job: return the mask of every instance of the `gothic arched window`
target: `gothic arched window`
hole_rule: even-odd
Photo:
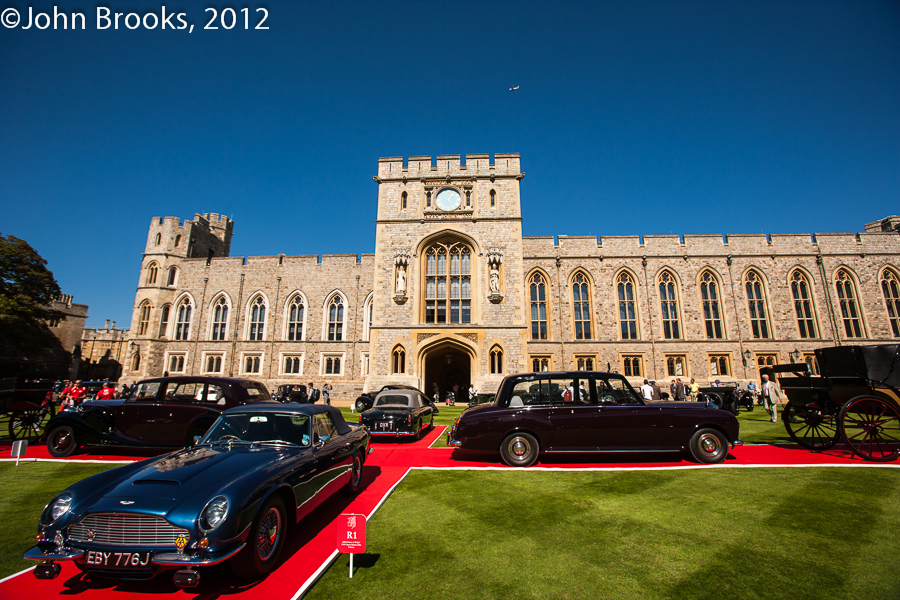
[[[139,371],[141,366],[141,356],[139,351],[133,355],[131,363],[131,371]]]
[[[680,339],[679,313],[675,279],[673,275],[668,271],[664,271],[659,278],[660,307],[661,311],[664,339]]]
[[[147,266],[147,270],[146,285],[153,285],[156,283],[158,271],[158,266],[156,262],[154,262]]]
[[[436,243],[425,250],[425,323],[471,323],[471,251],[469,247],[461,243],[451,241],[446,243]]]
[[[405,373],[405,350],[401,347],[397,346],[392,353],[392,374],[401,374]]]
[[[503,350],[498,346],[493,346],[490,352],[490,374],[501,374],[503,371]]]
[[[214,304],[213,309],[212,323],[211,340],[216,341],[224,341],[226,338],[226,333],[229,308],[225,296],[220,296]]]
[[[372,324],[374,308],[374,296],[370,293],[366,299],[364,304],[363,317],[363,332],[362,341],[369,341]]]
[[[634,290],[634,283],[629,273],[621,273],[617,279],[617,289],[621,339],[625,340],[638,338],[637,332],[636,309]]]
[[[707,339],[720,339],[724,337],[721,316],[720,302],[717,281],[709,271],[705,271],[700,278],[700,288],[703,307],[703,312]]]
[[[327,324],[328,328],[327,339],[330,341],[343,341],[344,307],[343,300],[340,295],[335,294],[329,303],[328,308],[328,317]]]
[[[184,298],[178,307],[176,315],[176,321],[175,340],[183,341],[188,339],[190,331],[192,305],[189,298]]]
[[[851,338],[856,338],[863,337],[863,329],[857,302],[857,295],[855,285],[853,279],[845,269],[841,269],[835,278],[835,284],[840,306],[841,316],[843,323],[846,337]]]
[[[579,272],[574,277],[572,281],[573,307],[575,339],[591,339],[591,317],[590,306],[589,281],[584,274]]]
[[[531,339],[536,340],[548,340],[546,288],[543,275],[539,273],[535,273],[530,279],[529,285],[530,289],[531,319]]]
[[[762,279],[757,272],[750,270],[745,277],[745,286],[752,332],[753,337],[763,339],[771,337],[768,323],[767,310]]]
[[[818,337],[816,328],[809,282],[805,274],[798,269],[791,274],[790,283],[800,338],[814,338]]]
[[[150,303],[146,301],[140,305],[139,319],[138,330],[138,335],[145,335],[147,331],[149,323],[150,309]]]
[[[169,320],[170,315],[171,305],[167,304],[161,308],[161,313],[159,327],[158,337],[163,337],[167,335],[167,331]]]
[[[287,328],[286,337],[288,341],[301,341],[303,337],[304,320],[305,310],[303,299],[299,294],[295,294],[288,304],[287,311],[287,320],[286,318]]]
[[[176,284],[177,276],[177,272],[178,272],[177,268],[173,266],[169,268],[168,273],[167,282],[166,286],[173,286]]]
[[[249,320],[248,340],[252,341],[262,341],[264,336],[266,317],[266,305],[262,296],[258,296],[250,303]]]
[[[892,333],[894,337],[900,337],[900,278],[897,273],[890,269],[886,269],[882,272],[881,281],[881,285]]]

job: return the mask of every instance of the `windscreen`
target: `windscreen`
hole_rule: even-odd
[[[308,415],[284,413],[258,413],[248,412],[240,413],[223,414],[203,437],[199,443],[232,442],[282,442],[299,446],[310,446],[310,419]]]

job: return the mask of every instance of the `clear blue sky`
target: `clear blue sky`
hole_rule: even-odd
[[[0,232],[27,239],[46,259],[64,291],[90,306],[89,327],[110,319],[128,327],[149,220],[156,215],[191,218],[196,211],[229,214],[236,222],[231,255],[360,253],[373,252],[377,158],[384,156],[519,152],[526,175],[521,186],[525,235],[539,235],[862,231],[865,222],[900,213],[900,9],[898,1],[690,1],[479,2],[300,0],[247,4],[251,28],[266,6],[268,31],[235,29],[205,32],[206,6],[229,7],[226,3],[56,0],[59,10],[86,14],[86,30],[23,29],[29,4],[6,1],[23,15],[18,28],[0,30]],[[120,12],[185,12],[195,31],[96,29],[97,3]],[[51,1],[32,7],[53,13]]]

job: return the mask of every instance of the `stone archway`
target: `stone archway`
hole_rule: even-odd
[[[444,403],[448,391],[452,391],[454,385],[458,385],[456,402],[468,402],[467,390],[473,379],[471,351],[463,346],[449,342],[443,343],[438,343],[426,351],[422,356],[423,390],[428,396],[433,398],[435,382],[440,392],[439,401]]]

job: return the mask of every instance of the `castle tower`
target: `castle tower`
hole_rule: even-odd
[[[373,360],[365,389],[373,389],[384,383],[406,382],[431,394],[435,383],[443,394],[457,384],[462,391],[472,384],[478,389],[495,389],[503,374],[525,368],[522,349],[526,331],[519,182],[523,176],[518,154],[470,154],[462,165],[459,155],[400,158],[381,158],[377,169],[378,199],[373,306],[369,353]]]

